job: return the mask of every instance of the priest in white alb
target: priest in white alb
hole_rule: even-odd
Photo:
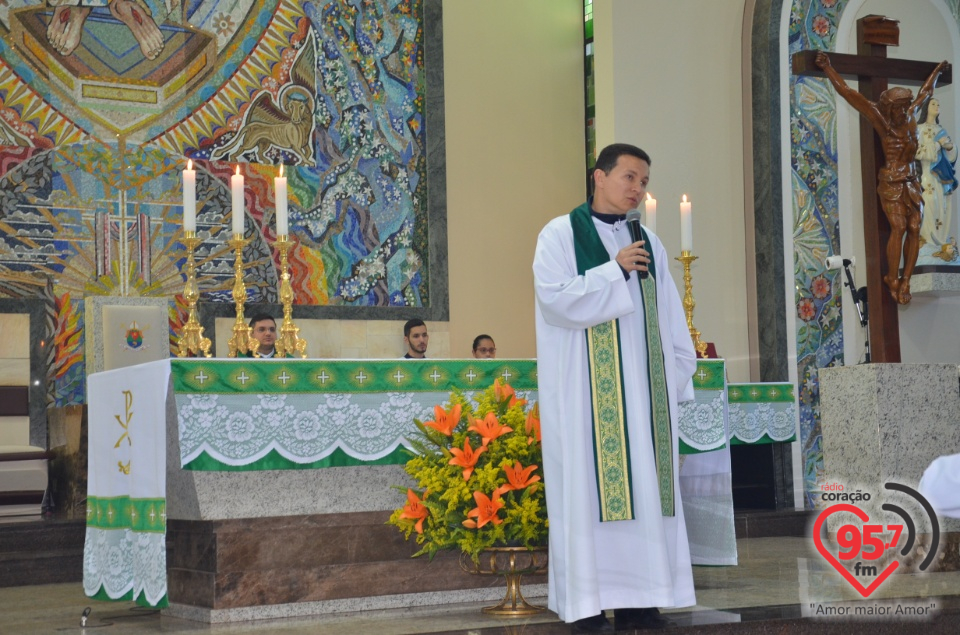
[[[539,390],[545,483],[550,527],[549,545],[548,606],[579,632],[613,632],[602,611],[613,608],[617,628],[656,628],[668,624],[656,608],[695,605],[691,562],[678,484],[678,402],[693,399],[692,377],[696,367],[696,357],[678,292],[668,270],[669,259],[659,239],[643,226],[639,242],[632,241],[624,216],[641,202],[649,179],[650,158],[642,149],[626,144],[613,144],[599,154],[593,176],[594,196],[575,210],[548,223],[539,235],[534,263]]]

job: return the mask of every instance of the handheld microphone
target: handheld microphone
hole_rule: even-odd
[[[632,243],[642,240],[641,229],[641,213],[635,209],[628,212],[626,216],[626,222]],[[647,271],[637,271],[640,278],[648,278],[649,272]]]

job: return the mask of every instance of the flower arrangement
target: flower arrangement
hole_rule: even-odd
[[[539,412],[536,404],[525,412],[526,400],[518,399],[513,388],[497,379],[491,387],[475,396],[476,407],[458,390],[451,394],[448,408],[435,406],[433,421],[413,420],[420,434],[409,441],[417,453],[406,464],[405,470],[418,484],[419,490],[407,488],[407,504],[393,512],[388,523],[397,526],[408,540],[415,531],[417,541],[422,547],[414,556],[427,554],[432,558],[437,551],[458,548],[477,562],[482,551],[491,547],[514,546],[536,547],[546,545],[548,527],[543,482]]]

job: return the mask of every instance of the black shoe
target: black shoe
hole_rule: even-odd
[[[617,631],[636,629],[660,629],[672,626],[671,622],[662,616],[657,608],[628,608],[626,609],[615,609],[614,614],[614,621]]]
[[[574,633],[615,633],[613,625],[607,619],[603,613],[594,616],[577,620],[571,624],[571,631]]]

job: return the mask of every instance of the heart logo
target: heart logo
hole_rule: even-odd
[[[821,529],[823,524],[830,515],[840,512],[848,512],[854,514],[866,524],[869,520],[869,515],[854,505],[846,504],[837,504],[826,509],[818,516],[813,529],[813,538],[815,546],[822,556],[865,598],[873,593],[899,565],[899,561],[894,560],[877,576],[869,586],[865,587],[859,581],[826,547],[823,543]]]

